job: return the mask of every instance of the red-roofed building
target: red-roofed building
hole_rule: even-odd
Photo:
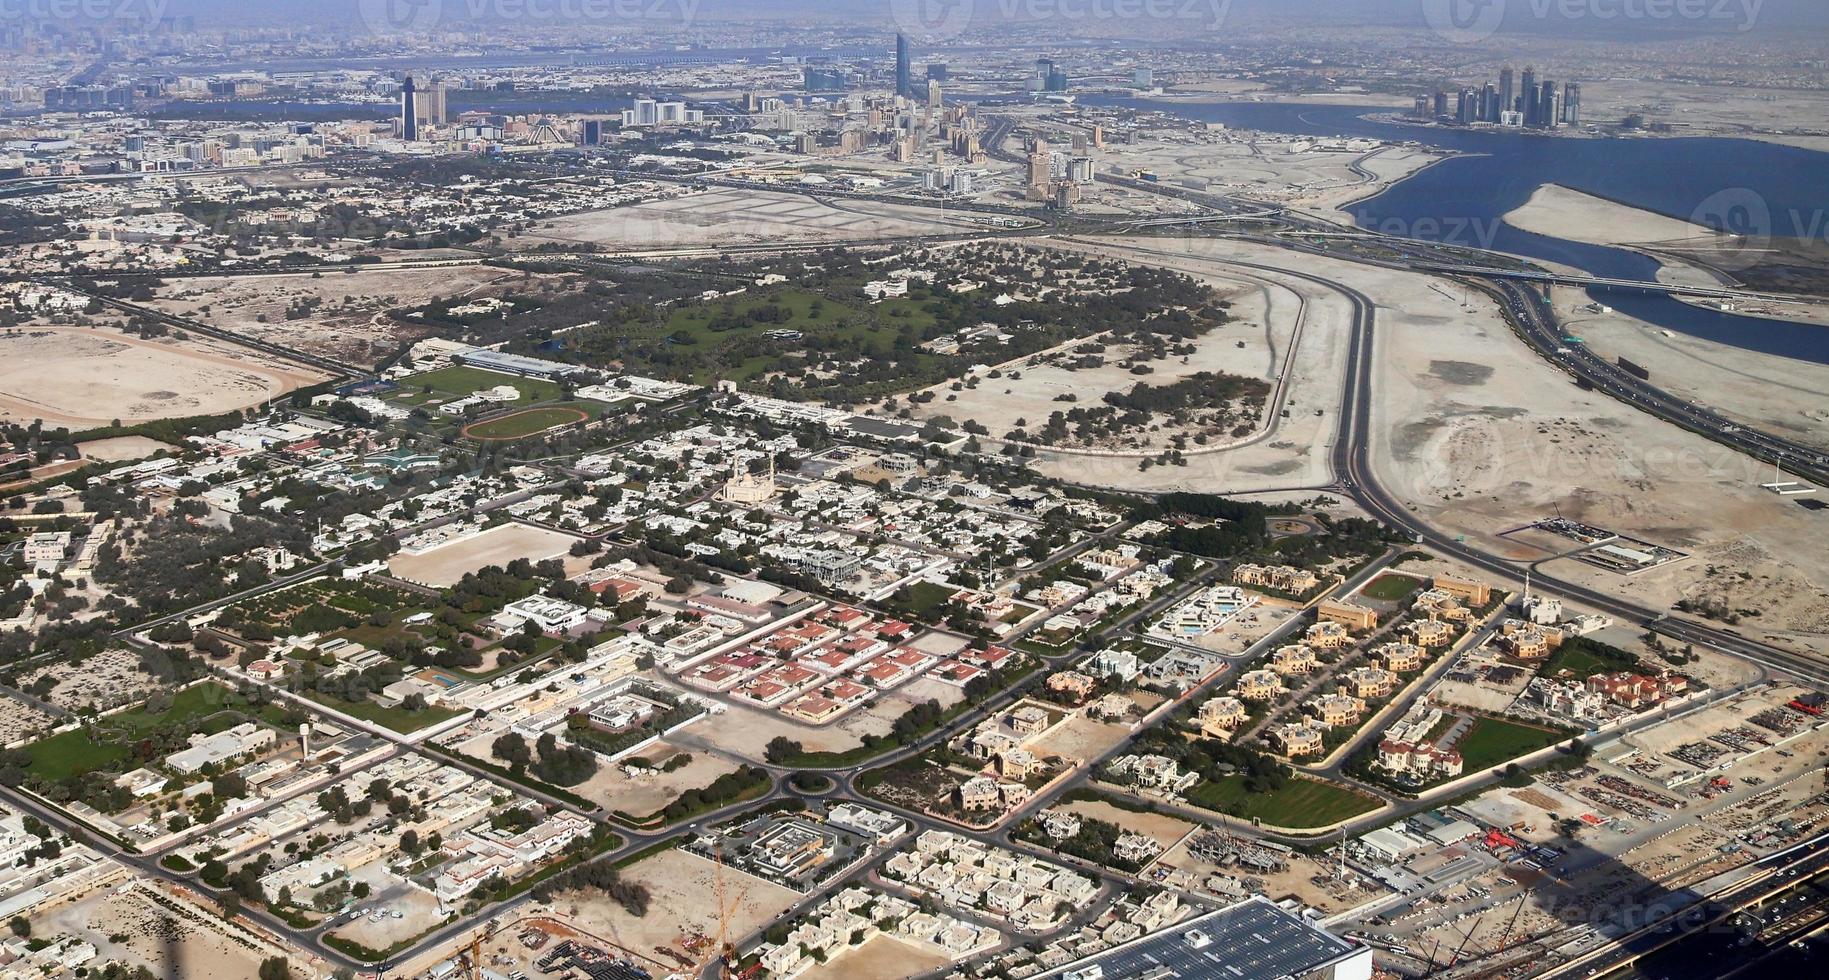
[[[890,642],[896,642],[909,637],[914,633],[914,627],[910,624],[901,620],[890,619],[878,624],[874,630],[876,636]]]
[[[828,610],[819,617],[823,621],[843,631],[850,632],[862,629],[874,622],[874,616],[853,607],[839,606]]]
[[[934,668],[927,675],[952,686],[962,687],[974,678],[982,675],[986,672],[980,667],[956,661],[947,661]]]
[[[987,669],[997,669],[1013,657],[1015,653],[1011,649],[999,646],[991,646],[982,651],[969,648],[954,655],[961,661],[977,665]]]

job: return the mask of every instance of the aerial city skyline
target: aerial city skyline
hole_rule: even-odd
[[[1809,975],[1829,919],[1829,550],[1829,237],[1829,27],[1822,4],[1447,4],[1401,0],[1132,4],[577,3],[138,0],[0,10],[0,897],[0,977],[725,980],[1325,980]]]

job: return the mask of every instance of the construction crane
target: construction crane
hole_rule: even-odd
[[[495,924],[492,920],[474,935],[468,947],[468,956],[470,963],[470,980],[481,980],[483,945],[494,936],[496,929]]]
[[[699,965],[700,972],[715,958],[720,961],[719,977],[729,977],[735,962],[735,951],[731,941],[729,922],[733,909],[747,897],[747,888],[739,888],[734,896],[730,894],[726,884],[722,845],[720,841],[714,848],[714,896],[717,907],[717,934],[710,953]]]
[[[1501,951],[1508,948],[1510,938],[1523,909],[1527,893],[1521,891],[1517,900],[1517,904],[1512,916],[1496,944],[1495,952]]]
[[[1476,917],[1463,936],[1461,944],[1455,950],[1445,968],[1451,969],[1461,962],[1462,954],[1470,943],[1472,936],[1485,916],[1483,912]]]

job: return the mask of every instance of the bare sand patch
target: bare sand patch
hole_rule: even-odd
[[[736,771],[738,764],[708,752],[685,750],[667,743],[659,743],[637,754],[658,765],[684,751],[690,751],[690,762],[670,772],[647,770],[636,776],[625,775],[621,765],[603,765],[591,779],[573,788],[573,792],[618,811],[640,818],[656,812],[671,804],[685,791],[707,787],[719,776]]]
[[[87,460],[103,462],[124,462],[142,459],[173,448],[167,444],[144,436],[119,436],[79,443],[77,448]]]
[[[566,556],[576,539],[565,534],[520,524],[510,523],[495,527],[468,538],[438,547],[417,555],[398,554],[388,561],[391,573],[402,579],[440,588],[452,586],[466,574],[490,566],[503,566],[520,557],[536,563],[551,558]]]
[[[1130,726],[1095,721],[1082,716],[1067,720],[1034,744],[1033,749],[1040,755],[1050,755],[1090,762],[1118,744],[1131,734]]]
[[[789,721],[774,710],[730,702],[724,713],[675,735],[672,740],[684,746],[703,746],[756,761],[762,760],[766,744],[775,737],[784,737],[800,742],[807,751],[845,751],[861,745],[860,731],[882,734],[888,731],[889,721],[876,721],[860,710],[854,711],[835,723],[822,726],[811,726]]]
[[[912,407],[917,418],[947,416],[961,423],[969,420],[984,423],[994,440],[1004,438],[1020,421],[1031,438],[1053,413],[1102,406],[1104,394],[1129,393],[1139,386],[1164,387],[1204,372],[1261,379],[1274,384],[1283,360],[1267,322],[1273,310],[1280,316],[1300,302],[1275,286],[1242,278],[1204,277],[1232,307],[1233,320],[1194,341],[1196,352],[1188,357],[1173,356],[1149,362],[1152,373],[1139,377],[1123,364],[1138,345],[1109,346],[1099,356],[1105,363],[1089,369],[1067,366],[1080,348],[1089,351],[1108,342],[1106,336],[1091,337],[1000,365],[1004,377],[984,377],[960,391],[952,392],[950,380],[927,389],[934,399]],[[1117,440],[1084,447],[1072,442],[1069,447],[1128,451],[1141,456],[1168,449],[1173,438],[1199,428],[1173,425],[1166,414],[1157,416],[1150,430],[1132,429]],[[1227,434],[1207,437],[1216,444],[1237,438]],[[1247,416],[1253,424],[1263,424],[1260,413]]]
[[[1546,236],[1601,245],[1643,244],[1716,237],[1710,229],[1690,222],[1622,204],[1555,184],[1546,184],[1537,189],[1527,203],[1506,214],[1503,220],[1514,228]]]
[[[801,975],[810,980],[858,980],[868,978],[912,977],[936,970],[949,964],[952,960],[929,949],[922,949],[888,936],[879,934],[858,947],[851,948],[825,963],[816,965]]]
[[[717,937],[719,929],[716,895],[716,866],[710,861],[679,849],[670,849],[639,862],[621,872],[624,880],[642,883],[651,891],[647,915],[637,918],[595,893],[568,893],[557,898],[553,905],[562,909],[574,909],[573,918],[579,928],[651,959],[657,949],[672,949],[697,960],[705,951],[689,954],[684,941],[694,937]],[[749,876],[726,871],[726,901],[731,903],[728,925],[729,935],[739,937],[764,927],[803,898],[792,890]]]
[[[1402,504],[1425,513],[1436,526],[1498,554],[1513,548],[1498,532],[1559,514],[1689,552],[1693,559],[1627,578],[1568,559],[1551,563],[1546,570],[1660,609],[1710,586],[1756,591],[1760,618],[1742,625],[1742,632],[1793,646],[1821,647],[1829,627],[1829,555],[1817,546],[1826,518],[1759,488],[1771,471],[1755,460],[1650,417],[1599,392],[1581,391],[1559,368],[1527,352],[1486,299],[1438,293],[1427,277],[1304,256],[1304,266],[1363,289],[1379,301],[1371,436],[1374,464],[1383,483]],[[1476,385],[1452,384],[1433,374],[1431,364],[1442,359],[1487,366],[1494,372]]]
[[[23,421],[42,419],[47,425],[82,429],[198,415],[211,415],[254,406],[326,377],[323,373],[244,348],[199,338],[146,340],[113,330],[56,325],[34,325],[0,336],[0,418]]]
[[[913,236],[948,227],[969,227],[961,222],[943,220],[935,210],[857,201],[828,204],[790,193],[716,189],[703,194],[563,217],[542,223],[538,230],[515,237],[514,244],[525,247],[543,242],[598,243],[647,248],[679,246],[700,247],[763,242],[807,242]]]
[[[356,271],[322,274],[281,274],[183,279],[161,288],[151,307],[305,351],[370,365],[406,343],[431,335],[434,329],[397,321],[386,315],[396,308],[417,306],[438,298],[472,295],[502,281],[519,278],[520,274],[476,265],[425,269],[368,269],[352,265]],[[309,315],[288,317],[290,309],[309,309]]]
[[[1625,358],[1647,369],[1653,383],[1675,395],[1701,403],[1735,420],[1817,448],[1829,449],[1829,407],[1819,395],[1829,389],[1829,365],[1764,354],[1659,328],[1616,311],[1596,309],[1584,289],[1558,288],[1552,294],[1560,319],[1597,354],[1608,359]],[[1829,326],[1825,326],[1825,339],[1829,343]]]
[[[1245,446],[1185,455],[1187,465],[1144,468],[1133,458],[1075,455],[1038,451],[1038,468],[1044,474],[1078,483],[1150,491],[1177,490],[1240,493],[1323,485],[1333,480],[1327,450],[1337,428],[1352,310],[1346,298],[1323,287],[1259,268],[1240,269],[1239,261],[1306,270],[1306,264],[1283,250],[1220,239],[1135,238],[1095,242],[1052,242],[1052,246],[1173,269],[1211,280],[1244,277],[1273,284],[1266,292],[1271,306],[1263,323],[1276,350],[1289,352],[1298,323],[1302,338],[1292,354],[1285,405],[1289,417],[1276,419],[1272,433]]]
[[[130,964],[144,964],[155,976],[205,980],[243,980],[257,975],[263,959],[286,954],[278,945],[263,943],[253,947],[228,932],[242,932],[241,923],[223,924],[217,914],[166,894],[149,895],[157,886],[140,885],[130,889],[107,891],[53,912],[53,927],[41,932],[76,934],[95,945],[103,958],[119,958]],[[317,975],[302,957],[287,956],[302,975]]]

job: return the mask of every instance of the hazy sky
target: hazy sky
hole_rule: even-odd
[[[837,23],[891,23],[890,5],[920,2],[969,5],[978,26],[1055,10],[1108,11],[1138,4],[1199,5],[1229,4],[1233,22],[1263,23],[1274,20],[1335,24],[1428,26],[1431,11],[1438,17],[1452,5],[1463,5],[1463,16],[1477,16],[1481,5],[1495,5],[1504,11],[1501,32],[1581,35],[1681,31],[1756,30],[1814,28],[1829,30],[1829,0],[137,0],[141,3],[163,3],[170,13],[223,24],[353,22],[359,4],[440,4],[446,21],[468,20],[471,11],[516,10],[523,4],[562,10],[567,4],[690,5],[700,21],[730,17],[827,16]]]

